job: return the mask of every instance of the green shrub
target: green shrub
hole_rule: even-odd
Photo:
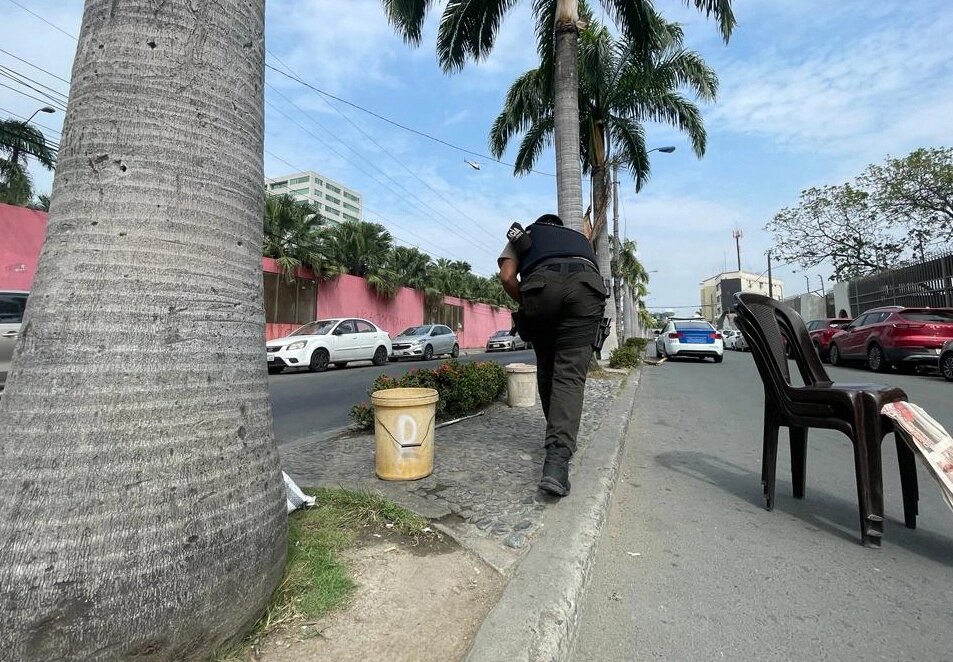
[[[624,343],[625,347],[630,347],[642,352],[647,348],[649,341],[647,338],[634,337],[630,337]]]
[[[637,366],[641,363],[641,359],[643,351],[635,348],[627,344],[612,351],[609,361],[609,368],[632,368]]]
[[[437,390],[439,397],[436,407],[437,418],[446,418],[466,415],[492,403],[506,388],[506,375],[504,369],[498,364],[491,362],[461,364],[456,361],[448,361],[437,368],[412,370],[398,378],[382,375],[376,378],[368,392],[370,396],[374,391],[395,388],[431,388]],[[352,406],[350,413],[352,419],[361,429],[371,429],[374,423],[373,405],[365,402]]]

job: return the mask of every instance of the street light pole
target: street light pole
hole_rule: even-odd
[[[772,264],[771,260],[772,256],[772,250],[767,250],[768,281],[769,297],[773,299],[774,298],[773,291]]]
[[[809,278],[810,277],[806,274],[803,276],[805,277],[807,290],[806,293],[809,294],[811,293]]]
[[[821,289],[822,295],[826,296],[826,290],[823,277],[821,274],[817,274],[818,277],[821,285]]]
[[[28,125],[37,114],[41,112],[48,113],[52,114],[56,112],[54,108],[50,106],[45,106],[38,109],[26,120],[24,124]]]

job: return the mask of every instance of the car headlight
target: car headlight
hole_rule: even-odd
[[[289,344],[286,349],[290,351],[298,350],[302,349],[307,345],[306,341],[300,341]]]

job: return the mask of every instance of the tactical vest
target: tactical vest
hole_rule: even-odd
[[[597,263],[597,258],[589,242],[582,233],[568,228],[546,223],[533,223],[526,228],[526,232],[530,234],[532,241],[531,247],[519,256],[519,275],[525,279],[541,261],[555,258],[583,258],[591,261],[594,267]]]

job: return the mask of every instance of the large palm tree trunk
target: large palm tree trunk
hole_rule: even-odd
[[[578,73],[578,0],[558,0],[555,22],[554,93],[554,135],[556,158],[556,177],[558,214],[566,226],[581,231],[583,226],[582,177],[579,148]]]
[[[595,209],[594,235],[593,240],[599,270],[606,285],[610,300],[614,299],[612,272],[612,263],[607,218],[607,211],[610,193],[605,165],[593,168],[591,182],[593,193],[593,205]],[[615,306],[611,304],[606,306],[604,315],[610,320],[612,332],[606,339],[601,353],[606,356],[619,345],[617,334],[618,318]]]
[[[285,549],[284,498],[272,428],[263,356],[262,231],[263,36],[264,0],[164,0],[87,0],[75,62],[47,235],[12,371],[0,405],[0,647],[6,660],[85,659],[187,660],[207,658],[215,647],[255,621],[281,576]]]

